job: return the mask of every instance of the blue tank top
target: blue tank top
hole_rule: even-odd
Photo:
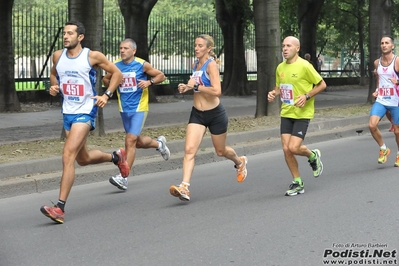
[[[123,79],[117,90],[119,109],[120,112],[143,112],[149,110],[149,103],[148,105],[149,97],[148,88],[141,89],[137,85],[139,81],[137,80],[147,80],[147,76],[144,70],[144,64],[146,61],[140,58],[135,57],[133,61],[127,64],[126,64],[121,60],[115,63],[115,64],[121,71],[123,75]]]
[[[209,58],[199,70],[196,70],[197,66],[198,66],[199,60],[196,60],[194,64],[192,78],[194,78],[198,84],[208,87],[212,85],[211,84],[209,76],[206,70],[209,63],[210,62],[214,59],[213,58]]]

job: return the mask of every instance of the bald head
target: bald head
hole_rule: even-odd
[[[290,63],[295,62],[298,56],[298,53],[300,49],[300,43],[298,38],[291,36],[289,36],[285,38],[282,45],[283,56],[286,60],[287,63]]]
[[[299,39],[293,36],[289,36],[285,38],[284,41],[285,42],[291,43],[292,45],[300,47],[298,46],[300,46],[300,42]]]

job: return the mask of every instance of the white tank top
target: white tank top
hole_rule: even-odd
[[[96,70],[90,65],[89,56],[90,49],[86,48],[83,48],[80,54],[74,58],[69,58],[67,54],[67,49],[63,50],[56,66],[57,73],[57,77],[62,95],[62,112],[65,114],[89,114],[95,116],[97,111],[97,106],[94,105],[94,100],[90,98],[96,95],[95,82],[96,84]]]
[[[393,84],[388,78],[394,78],[399,79],[397,74],[395,71],[395,66],[396,56],[395,56],[391,63],[387,66],[382,66],[380,57],[377,69],[378,79],[379,77],[378,95],[376,101],[386,106],[399,106],[398,85]]]

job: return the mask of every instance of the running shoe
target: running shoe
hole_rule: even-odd
[[[386,163],[389,153],[390,155],[390,150],[388,147],[387,149],[383,150],[385,149],[380,149],[378,161],[379,164],[383,164]]]
[[[161,143],[161,147],[157,149],[161,154],[164,160],[167,161],[169,159],[170,155],[170,151],[166,145],[166,138],[163,136],[159,136],[157,139],[158,142]]]
[[[116,177],[112,176],[109,179],[109,181],[110,183],[115,186],[121,190],[127,190],[128,183],[128,179],[127,178],[123,178],[121,174],[119,174],[115,176]]]
[[[302,181],[302,184],[299,184],[299,182],[293,181],[293,183],[289,185],[289,190],[287,190],[285,195],[288,196],[295,196],[299,194],[303,194],[305,192],[304,188],[304,184]]]
[[[41,207],[40,210],[45,216],[49,217],[49,218],[57,223],[62,224],[64,223],[64,212],[56,205],[52,206],[54,207],[45,206],[45,205]]]
[[[317,178],[318,177],[322,174],[323,170],[323,165],[321,161],[321,154],[320,150],[316,149],[312,150],[312,151],[315,155],[315,157],[313,161],[308,161],[313,171],[313,176]]]
[[[125,149],[121,148],[117,151],[114,151],[114,155],[115,153],[118,158],[119,158],[117,164],[118,167],[123,178],[124,177],[128,177],[130,172],[130,169],[128,164],[126,160],[126,153]]]
[[[177,186],[173,185],[170,188],[170,194],[175,197],[178,197],[180,200],[185,201],[190,201],[190,192],[188,188],[188,186],[181,184]]]
[[[394,166],[396,167],[399,167],[399,155],[398,156],[397,154],[396,159]]]
[[[235,165],[234,167],[236,168],[237,174],[237,180],[238,182],[242,182],[246,179],[247,175],[247,170],[246,165],[247,167],[247,161],[248,161],[246,156],[241,156],[243,157],[240,157],[241,162],[242,162],[240,166]]]

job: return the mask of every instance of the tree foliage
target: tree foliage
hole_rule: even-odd
[[[279,14],[279,21],[281,29],[281,38],[285,38],[282,36],[295,36],[299,37],[298,9],[299,3],[300,0],[282,0],[280,1]],[[282,42],[282,40],[279,41]]]
[[[215,52],[219,53],[223,43],[223,39],[218,39],[221,32],[216,22],[214,0],[163,0],[157,2],[151,12],[149,21],[159,21],[158,26],[149,28],[149,43],[158,31],[155,41],[159,43],[173,43],[176,49],[163,45],[153,45],[151,54],[161,54],[167,56],[175,54],[182,54],[188,57],[192,56],[192,43],[186,40],[192,40],[197,34],[205,32],[213,36],[218,46]],[[58,29],[67,19],[67,1],[51,0],[46,1],[32,0],[16,0],[13,11],[14,47],[16,56],[39,56],[47,54],[49,47]],[[317,51],[332,57],[336,57],[340,54],[342,46],[349,50],[357,46],[358,35],[356,13],[362,11],[363,25],[365,34],[364,38],[368,41],[368,0],[342,1],[330,0],[325,2],[320,13],[320,20],[317,26],[316,43]],[[124,34],[119,34],[120,29],[110,28],[116,22],[124,24],[117,0],[104,0],[104,22],[105,34],[103,42],[104,53],[117,55],[118,50],[108,48],[117,46]],[[280,0],[279,19],[281,27],[281,36],[293,35],[299,37],[299,27],[298,6],[308,0]],[[252,49],[254,44],[253,36],[254,27],[252,23],[246,26],[244,42],[246,49]],[[197,18],[207,21],[211,26],[204,28],[198,28]],[[393,0],[393,14],[399,13],[399,0]],[[399,25],[399,16],[392,16],[391,25]],[[394,35],[398,35],[398,27],[393,27]],[[368,53],[367,41],[364,45],[366,57]],[[184,34],[178,33],[181,31],[190,34],[188,39]],[[58,42],[56,47],[62,47],[62,43]],[[188,32],[193,29],[198,31],[192,33]],[[35,45],[29,45],[32,40]],[[35,14],[32,17],[26,14]],[[365,3],[359,6],[359,2]],[[35,27],[40,24],[43,27]]]
[[[365,34],[367,31],[368,19],[367,21],[368,13],[368,8],[363,0],[350,1],[350,0],[343,1],[339,0],[335,0],[333,1],[327,1],[323,9],[323,17],[322,24],[325,25],[325,30],[323,34],[328,41],[326,44],[326,52],[330,52],[332,56],[337,56],[341,52],[343,48],[348,51],[353,51],[359,49],[359,30]],[[363,21],[361,30],[358,27],[358,21]]]
[[[49,43],[52,43],[53,39],[57,32],[59,27],[63,26],[67,19],[67,5],[68,1],[63,1],[51,0],[45,1],[33,0],[17,0],[13,10],[13,24],[15,48],[14,52],[17,56],[36,57],[47,54],[49,50]],[[59,39],[57,46],[62,46],[62,39]],[[26,14],[33,14],[35,16],[29,15]]]
[[[399,27],[395,26],[398,25],[399,25],[399,16],[395,15],[391,17],[391,27],[393,32],[392,34],[397,37],[399,37]],[[392,14],[399,14],[399,0],[395,0],[391,1],[393,2],[392,10]]]
[[[243,45],[246,49],[254,49],[253,33],[255,29],[251,21],[251,13],[247,1],[242,0],[226,1],[202,0],[163,0],[156,3],[149,15],[149,21],[158,23],[148,29],[148,34],[134,33],[138,36],[146,36],[139,39],[151,46],[151,54],[163,55],[165,59],[172,55],[182,55],[188,58],[193,57],[193,40],[197,34],[206,33],[214,37],[216,46],[214,51],[218,54],[226,51],[226,40],[221,32],[221,28],[216,20],[215,8],[218,3],[224,3],[227,11],[231,5],[235,17],[230,26],[234,26],[234,21],[240,21],[243,12],[245,25],[243,29],[244,34]],[[340,56],[342,51],[347,58],[352,51],[364,49],[364,59],[368,60],[368,6],[369,0],[331,0],[325,1],[319,15],[320,19],[317,24],[316,36],[308,39],[315,43],[316,53],[335,58]],[[47,54],[50,45],[58,28],[62,26],[66,19],[59,19],[66,16],[66,1],[52,0],[45,1],[33,0],[15,0],[16,4],[13,11],[13,20],[15,53],[16,57],[27,56],[39,56]],[[120,25],[124,24],[117,0],[104,0],[104,32],[103,45],[104,53],[118,55],[118,44],[124,36],[124,27],[112,28],[116,21]],[[315,0],[281,0],[279,10],[280,36],[292,35],[300,37],[300,26],[301,16],[298,12],[300,6]],[[399,11],[399,0],[392,0],[393,15]],[[393,16],[391,20],[391,25],[398,25],[399,17]],[[205,21],[208,26],[201,27],[197,19]],[[231,66],[232,59],[226,58],[225,66]],[[133,1],[139,3],[149,3],[152,1]],[[146,15],[138,6],[141,16]],[[62,43],[57,41],[57,47],[62,47]],[[393,27],[393,32],[397,34],[397,27]],[[27,12],[35,16],[26,16]],[[242,45],[240,40],[236,45]],[[38,28],[37,24],[43,26]]]
[[[171,55],[177,54],[186,57],[193,57],[193,44],[196,36],[205,33],[214,37],[217,44],[222,45],[221,32],[216,20],[214,8],[212,1],[206,0],[197,1],[195,0],[188,0],[183,3],[180,1],[164,0],[158,2],[151,13],[150,21],[158,26],[149,30],[150,36],[156,36],[157,40],[163,40],[164,45],[156,45],[152,48],[151,53],[165,56],[166,59]],[[172,44],[175,49],[171,49],[168,44]],[[206,23],[199,24],[198,21],[206,21]],[[221,48],[219,45],[216,50],[217,53]]]

